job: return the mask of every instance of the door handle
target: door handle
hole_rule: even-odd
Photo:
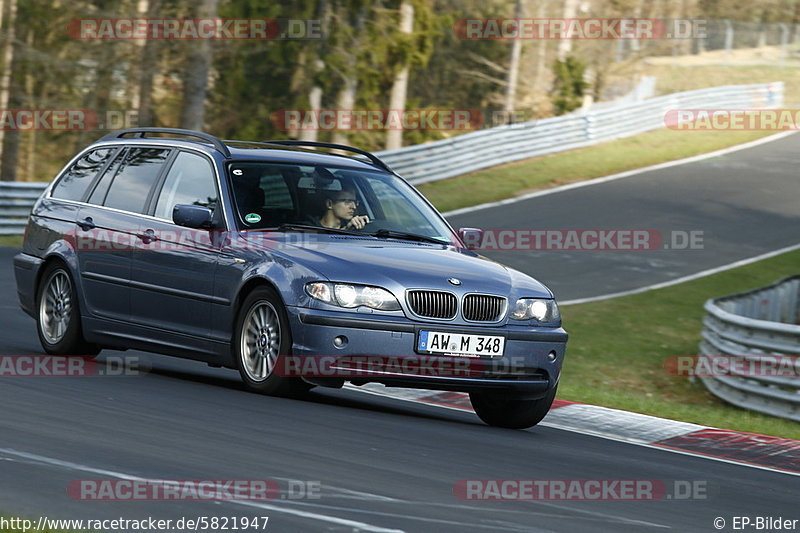
[[[138,236],[142,241],[145,244],[149,244],[153,241],[156,240],[156,236],[154,230],[150,229],[146,229],[143,233],[138,235]]]
[[[84,231],[88,231],[95,228],[96,227],[93,221],[92,217],[86,217],[81,221],[77,221],[76,224]]]

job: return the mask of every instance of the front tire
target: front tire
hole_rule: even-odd
[[[241,379],[249,390],[269,395],[282,396],[295,396],[303,393],[312,388],[300,379],[278,375],[275,371],[281,356],[289,355],[292,343],[285,310],[279,297],[271,288],[264,286],[255,289],[246,297],[239,311],[232,348]]]
[[[471,403],[477,415],[488,425],[512,429],[525,429],[536,425],[546,416],[556,395],[557,386],[551,389],[544,398],[535,400],[519,399],[496,392],[476,392],[470,393]]]
[[[59,262],[53,262],[46,266],[41,278],[42,282],[38,290],[36,304],[37,330],[41,345],[46,353],[53,355],[70,355],[93,356],[98,354],[100,350],[97,346],[86,342],[83,337],[81,329],[79,302],[72,278],[66,266]]]

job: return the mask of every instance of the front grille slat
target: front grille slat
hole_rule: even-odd
[[[412,311],[419,317],[448,320],[456,317],[457,311],[457,299],[455,295],[446,291],[426,290],[410,290],[407,296],[408,303]],[[462,308],[463,319],[474,322],[496,322],[502,319],[506,308],[506,298],[499,296],[480,294],[469,294],[463,297]]]
[[[498,296],[474,294],[469,294],[464,297],[462,313],[466,320],[478,322],[495,322],[501,319],[505,309],[506,299]]]
[[[408,291],[407,300],[412,311],[417,315],[421,317],[439,319],[451,319],[456,316],[457,306],[457,300],[454,294],[441,291],[419,290]]]

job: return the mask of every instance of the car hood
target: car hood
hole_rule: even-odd
[[[319,273],[330,281],[375,285],[399,291],[416,288],[438,289],[462,292],[483,292],[505,296],[552,297],[552,293],[541,283],[530,277],[471,251],[449,246],[401,240],[358,236],[287,233],[259,239],[258,245],[266,252],[275,254]],[[452,284],[451,280],[459,280],[461,284]]]

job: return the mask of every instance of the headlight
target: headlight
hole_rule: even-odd
[[[523,298],[517,300],[510,316],[511,319],[523,321],[532,319],[542,323],[550,323],[560,321],[560,314],[556,301],[549,299],[535,299]]]
[[[395,311],[401,309],[397,299],[388,291],[379,287],[337,283],[313,282],[306,285],[306,292],[313,298],[329,304],[347,308],[354,308],[362,306],[385,311]]]

